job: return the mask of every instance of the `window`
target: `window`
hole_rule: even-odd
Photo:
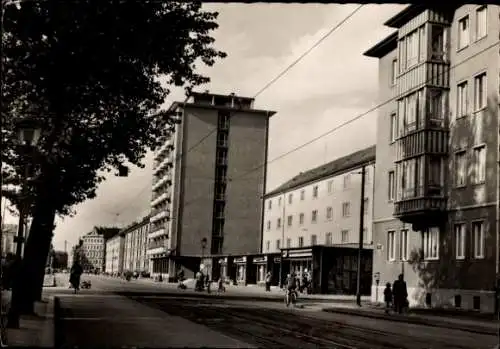
[[[271,221],[267,221],[267,230],[270,230],[271,228]]]
[[[363,205],[364,211],[364,215],[368,215],[369,209],[369,200],[370,199],[366,198],[365,197]]]
[[[455,238],[455,255],[456,259],[464,259],[465,257],[465,240],[466,228],[465,224],[457,224],[454,226]]]
[[[427,58],[427,40],[425,30],[425,26],[421,26],[418,30],[419,36],[419,61],[421,62],[425,62]]]
[[[401,194],[403,199],[408,198],[414,197],[417,193],[418,184],[420,176],[420,158],[414,158],[409,160],[401,162]]]
[[[317,210],[313,210],[312,212],[312,216],[311,221],[312,223],[316,223],[317,221],[317,215],[318,211]]]
[[[343,217],[347,217],[350,216],[350,203],[348,202],[344,202],[342,205],[342,215]]]
[[[409,257],[409,240],[408,231],[409,230],[405,229],[400,231],[400,257],[402,261],[407,261]]]
[[[431,60],[445,60],[445,49],[446,45],[445,40],[445,35],[444,27],[437,25],[431,25]]]
[[[282,240],[278,239],[276,241],[276,250],[279,250],[281,248],[280,244],[281,246],[281,241]]]
[[[317,235],[313,234],[312,236],[311,234],[311,245],[313,246],[317,245]]]
[[[478,40],[486,36],[487,34],[487,8],[486,6],[482,6],[476,10],[476,40]]]
[[[396,84],[397,74],[397,67],[398,63],[396,59],[395,58],[392,62],[391,71],[391,84],[394,85]]]
[[[303,225],[304,223],[304,215],[305,214],[301,213],[299,215],[299,225]]]
[[[388,231],[387,234],[387,257],[388,261],[395,261],[396,244],[395,235],[395,231]]]
[[[482,109],[486,107],[487,103],[486,87],[487,81],[486,73],[482,73],[474,78],[474,110],[477,111]]]
[[[394,171],[389,171],[388,176],[388,199],[389,201],[393,201],[395,197],[395,175]]]
[[[291,204],[292,204],[293,200],[293,195],[291,192],[288,196],[288,203]]]
[[[429,171],[428,175],[429,179],[428,181],[430,194],[434,194],[441,195],[441,186],[443,181],[442,178],[442,169],[443,167],[442,162],[442,158],[437,156],[429,156],[429,167],[428,171]]]
[[[469,22],[469,16],[467,16],[458,21],[458,49],[460,49],[464,48],[468,46],[470,41]]]
[[[290,214],[287,218],[287,222],[288,226],[292,226],[293,220],[293,216],[291,215]]]
[[[408,35],[407,35],[406,39],[407,53],[406,51],[407,68],[409,68],[418,63],[419,55],[419,41],[418,30],[416,30]]]
[[[468,109],[468,84],[466,81],[461,83],[457,86],[457,117],[462,117],[467,115]]]
[[[286,247],[289,248],[291,247],[291,238],[287,238],[286,243]]]
[[[350,185],[350,174],[346,174],[345,176],[344,174],[343,181],[343,189],[348,189]]]
[[[304,245],[304,239],[301,235],[299,238],[298,236],[298,247],[303,247]]]
[[[332,234],[331,232],[327,232],[325,235],[325,244],[328,245],[332,245],[333,243]]]
[[[480,146],[482,147],[476,147],[474,150],[474,183],[477,184],[483,183],[485,181],[486,159],[486,150],[485,146]]]
[[[423,232],[423,250],[425,259],[439,259],[439,228],[430,228]]]
[[[277,229],[281,228],[281,218],[278,218],[277,221]]]
[[[281,203],[282,199],[280,196],[278,199],[278,207],[281,207]]]
[[[429,105],[429,121],[432,126],[443,126],[444,117],[445,113],[445,104],[446,100],[445,98],[445,94],[442,90],[436,89],[430,89],[429,94],[429,100],[430,98]]]
[[[301,190],[300,195],[300,199],[302,202],[305,198],[305,190]]]
[[[317,198],[318,196],[318,186],[314,186],[313,189],[313,198]]]
[[[455,183],[457,187],[464,186],[466,185],[466,151],[462,151],[455,154]]]
[[[390,141],[393,142],[395,141],[398,135],[397,115],[394,111],[390,116]]]
[[[327,207],[326,212],[326,216],[327,220],[332,220],[333,216],[333,208],[331,207]]]
[[[266,251],[269,251],[270,249],[270,242],[268,239],[266,242]]]
[[[342,230],[341,233],[341,241],[342,243],[346,243],[349,242],[349,231],[347,230]]]
[[[330,195],[333,191],[333,182],[334,184],[333,180],[329,180],[331,181],[328,181],[327,186],[328,192]]]
[[[473,222],[472,225],[474,244],[474,258],[484,258],[485,254],[485,244],[484,223],[482,222]]]

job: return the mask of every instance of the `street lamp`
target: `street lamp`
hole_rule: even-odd
[[[38,123],[34,118],[27,117],[18,119],[15,122],[15,130],[17,134],[19,144],[21,148],[20,151],[25,153],[25,155],[29,155],[35,146],[37,145],[41,135],[41,130]],[[21,197],[19,208],[19,212],[18,233],[15,239],[16,245],[16,258],[18,263],[20,262],[22,253],[24,238],[24,229],[29,203],[28,182],[30,165],[26,159],[23,164],[24,168],[24,172],[22,180]],[[17,299],[18,295],[18,289],[21,275],[15,275],[15,285],[13,294],[12,305],[9,311],[7,325],[8,328],[19,328],[20,309],[19,309],[21,300]]]

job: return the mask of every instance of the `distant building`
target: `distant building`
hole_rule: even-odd
[[[65,269],[69,268],[68,263],[68,253],[63,251],[54,251],[53,268],[56,269]]]
[[[178,116],[177,123],[168,124],[168,134],[155,154],[150,241],[149,254],[152,260],[152,273],[157,274],[168,274],[173,277],[181,267],[193,271],[198,270],[202,257],[207,257],[203,262],[210,271],[211,256],[235,255],[249,253],[259,253],[261,244],[262,198],[265,192],[267,151],[269,119],[275,112],[253,108],[254,98],[207,93],[194,93],[184,102],[174,102],[169,110]],[[214,278],[219,273],[214,268]],[[207,242],[205,247],[202,243],[203,239]]]
[[[123,273],[124,257],[125,238],[123,234],[118,234],[105,241],[105,267],[104,271],[111,275],[120,275]]]
[[[82,262],[82,266],[85,272],[102,271],[104,263],[104,236],[99,232],[97,228],[94,228],[93,230],[85,235],[81,238],[83,242],[81,249],[84,258]]]
[[[375,163],[375,145],[342,157],[297,175],[287,182],[265,195],[264,208],[264,224],[262,244],[262,253],[268,254],[269,259],[254,261],[256,272],[250,272],[257,275],[257,282],[263,282],[267,271],[271,269],[277,283],[280,272],[283,279],[289,271],[301,274],[307,269],[317,281],[315,288],[318,293],[342,292],[351,294],[356,293],[357,257],[360,235],[360,229],[362,168],[365,167],[365,178],[363,204],[363,241],[365,248],[363,255],[363,265],[362,292],[369,295],[371,284],[372,245],[372,221]],[[283,259],[281,267],[269,260],[276,252]],[[332,260],[326,260],[327,256],[332,256]]]
[[[145,216],[140,222],[135,222],[125,228],[119,233],[123,238],[123,271],[139,272],[139,273],[143,272],[150,273],[149,269],[150,265],[149,261],[149,257],[147,253],[148,245],[148,235],[150,227],[149,216]]]
[[[374,272],[380,276],[380,284],[373,283],[372,299],[383,300],[383,289],[386,282],[392,282],[402,273],[408,285],[409,301],[411,305],[439,306],[492,311],[495,303],[495,280],[500,276],[499,221],[500,140],[499,131],[499,79],[500,60],[498,48],[498,34],[500,30],[500,6],[468,4],[457,6],[410,5],[384,23],[394,29],[393,33],[366,52],[366,56],[377,58],[379,65],[379,94],[382,107],[378,110],[377,139],[377,152],[374,221],[374,242],[377,247],[374,257]]]

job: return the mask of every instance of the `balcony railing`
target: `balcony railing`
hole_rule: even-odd
[[[157,238],[161,236],[166,236],[164,237],[168,238],[168,233],[166,229],[164,228],[160,228],[162,229],[159,229],[149,233],[148,236],[149,239],[153,239]]]
[[[399,161],[416,156],[425,154],[442,155],[447,155],[449,150],[448,143],[449,132],[446,130],[422,129],[409,134],[398,139],[397,144],[397,160]]]
[[[155,191],[156,191],[165,185],[171,185],[172,183],[172,174],[170,173],[168,173],[158,179],[153,180],[153,185],[152,190]]]
[[[394,205],[394,216],[399,218],[404,221],[411,222],[415,220],[426,220],[422,216],[446,211],[446,199],[444,189],[444,187],[440,185],[429,184],[415,188],[408,188],[401,193]]]

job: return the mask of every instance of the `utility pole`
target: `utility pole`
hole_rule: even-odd
[[[362,253],[364,245],[364,207],[365,185],[365,172],[366,170],[364,165],[361,171],[361,194],[360,201],[361,199],[360,205],[359,238],[358,258],[357,265],[357,288],[356,301],[358,306],[361,306],[361,274],[362,272],[361,267],[361,263]]]
[[[286,212],[285,210],[286,200],[286,196],[287,195],[283,194],[283,203],[281,225],[282,223],[282,237],[281,241],[282,245],[281,248],[280,261],[279,280],[280,280],[279,284],[280,288],[283,288],[283,255],[282,251],[285,247],[285,216]]]

